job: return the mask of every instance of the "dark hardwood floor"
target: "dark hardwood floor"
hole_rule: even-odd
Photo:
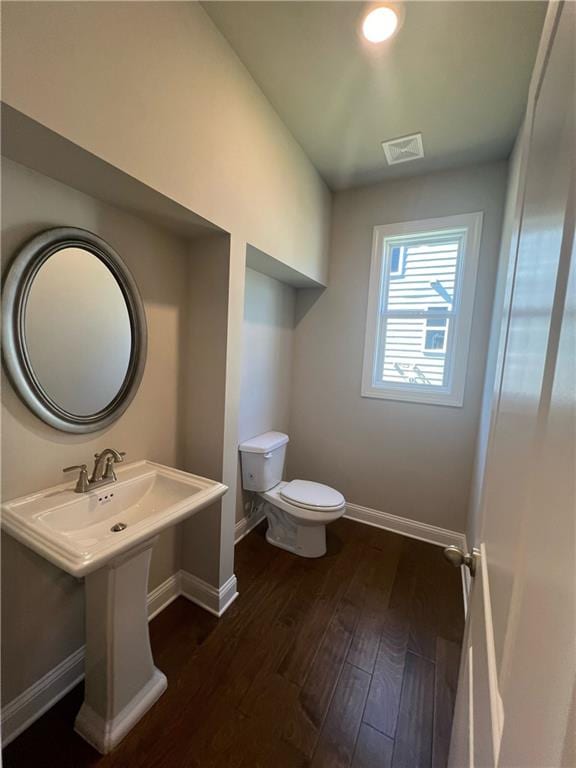
[[[318,561],[301,559],[266,544],[261,525],[235,548],[240,597],[219,621],[181,597],[151,622],[151,638],[156,664],[168,676],[168,691],[112,753],[102,758],[73,732],[73,721],[82,699],[82,685],[78,686],[4,751],[5,768],[248,768],[442,768],[446,763],[463,624],[460,574],[444,562],[440,548],[342,519],[329,527],[329,553]]]

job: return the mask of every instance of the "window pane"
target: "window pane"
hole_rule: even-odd
[[[425,346],[426,351],[436,352],[444,350],[445,340],[445,331],[438,329],[426,331]]]
[[[362,396],[394,400],[461,407],[463,402],[466,369],[470,340],[482,213],[449,216],[435,219],[379,225],[374,228],[362,379]]]
[[[389,281],[387,295],[382,307],[388,311],[399,310],[417,310],[424,311],[438,306],[448,310],[453,310],[453,300],[461,240],[458,236],[448,239],[441,237],[436,238],[432,237],[427,241],[414,242],[414,238],[408,239],[404,249],[402,271],[401,275]],[[395,238],[394,245],[390,246],[389,258],[391,275],[396,263],[396,252],[399,247]],[[400,267],[400,254],[398,250],[398,267]]]
[[[461,233],[452,234],[446,232],[417,237],[394,238],[383,245],[387,253],[391,279],[385,283],[386,294],[382,298],[382,309],[386,315],[383,319],[379,355],[381,375],[381,383],[389,383],[437,387],[446,387],[446,356],[449,328],[449,320],[443,313],[454,312],[454,299],[462,241]],[[396,312],[425,312],[423,317],[397,317]],[[401,273],[393,276],[393,269],[401,267]]]
[[[389,318],[384,323],[384,336],[382,355],[382,382],[400,384],[414,384],[435,387],[445,386],[446,356],[445,345],[448,329],[437,329],[427,330],[426,318]],[[436,340],[431,340],[433,335],[437,335]]]

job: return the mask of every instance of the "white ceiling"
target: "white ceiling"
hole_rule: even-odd
[[[211,0],[202,4],[323,177],[334,190],[400,175],[413,175],[433,170],[507,157],[520,124],[546,6],[545,2],[490,1],[486,2],[404,2],[404,24],[396,36],[376,49],[362,42],[356,30],[368,6],[362,2],[301,1],[257,2]],[[422,131],[425,159],[387,167],[380,141]]]

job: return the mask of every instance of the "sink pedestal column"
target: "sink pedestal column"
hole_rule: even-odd
[[[86,641],[85,672],[85,698],[75,722],[75,730],[103,755],[113,749],[167,688],[166,676],[154,666],[150,645],[147,614],[147,582],[152,549],[156,539],[152,539],[115,559],[102,568],[85,578]]]

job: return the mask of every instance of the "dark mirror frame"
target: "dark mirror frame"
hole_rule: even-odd
[[[3,361],[12,385],[23,402],[43,421],[59,430],[74,433],[89,433],[106,428],[122,415],[136,394],[144,372],[147,350],[147,328],[144,307],[135,281],[121,258],[111,246],[98,236],[86,230],[73,227],[61,227],[44,231],[27,242],[12,261],[5,276],[2,294],[2,331]],[[80,248],[90,252],[104,263],[115,278],[125,298],[131,325],[132,345],[128,369],[122,385],[114,398],[104,409],[89,415],[79,415],[68,412],[52,400],[42,387],[35,374],[28,355],[25,334],[25,314],[28,297],[35,277],[42,266],[55,252],[68,247]]]

